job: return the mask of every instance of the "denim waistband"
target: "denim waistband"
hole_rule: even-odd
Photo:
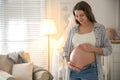
[[[74,78],[79,78],[83,80],[83,79],[86,80],[98,80],[97,67],[96,62],[94,62],[90,64],[83,69],[78,72],[79,71],[71,70],[70,75],[71,79]]]
[[[92,67],[97,68],[96,61],[95,61],[90,64],[86,66],[82,69],[79,71],[82,71],[89,68],[90,67]],[[71,67],[70,70],[72,70]]]
[[[90,64],[90,65],[94,67],[97,67],[97,65],[96,61]]]
[[[82,69],[83,70],[89,67],[92,67],[97,68],[96,61],[93,62]]]

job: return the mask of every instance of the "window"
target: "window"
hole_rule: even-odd
[[[40,23],[41,19],[46,17],[45,12],[46,14],[46,4],[45,0],[0,0],[0,48],[0,54],[7,54],[11,52],[19,51],[24,50],[22,51],[26,51],[30,53],[31,60],[36,64],[47,69],[48,67],[48,59],[47,52],[48,54],[47,45],[47,37],[41,36],[40,35]]]

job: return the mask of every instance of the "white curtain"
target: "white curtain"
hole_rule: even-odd
[[[68,33],[73,26],[77,25],[74,20],[74,18],[72,14],[68,19],[69,21],[66,28],[63,32],[63,33],[57,42],[56,47],[54,49],[53,53],[52,68],[52,73],[54,77],[54,80],[68,80],[65,78],[67,78],[66,74],[67,74],[66,68],[67,70],[66,66],[67,67],[65,60],[63,60],[63,58],[61,54],[62,54],[64,45],[67,38]],[[64,69],[63,67],[64,65]]]
[[[0,54],[6,54],[11,52],[20,51],[26,51],[30,53],[31,61],[33,61],[36,65],[46,68],[44,69],[48,69],[48,55],[47,37],[43,36],[40,35],[40,21],[45,18],[46,18],[46,14],[47,2],[46,0],[0,0]]]

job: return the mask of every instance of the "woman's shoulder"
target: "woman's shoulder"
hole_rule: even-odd
[[[72,27],[71,30],[72,31],[73,31],[76,30],[74,31],[78,30],[78,25],[76,25]]]
[[[94,26],[97,27],[104,27],[104,25],[100,23],[96,23],[98,22],[94,23]]]
[[[103,24],[99,23],[94,23],[94,27],[97,28],[101,29],[105,29],[105,26]]]
[[[80,26],[77,24],[72,27],[73,28],[78,28]]]

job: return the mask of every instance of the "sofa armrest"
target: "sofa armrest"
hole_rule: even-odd
[[[51,73],[47,70],[41,67],[34,65],[33,72],[33,80],[53,80],[53,77]]]
[[[0,80],[15,80],[15,78],[11,75],[4,71],[0,70]]]
[[[34,79],[32,80],[49,80],[49,75],[47,71],[39,71],[35,73],[34,72],[33,77]]]

